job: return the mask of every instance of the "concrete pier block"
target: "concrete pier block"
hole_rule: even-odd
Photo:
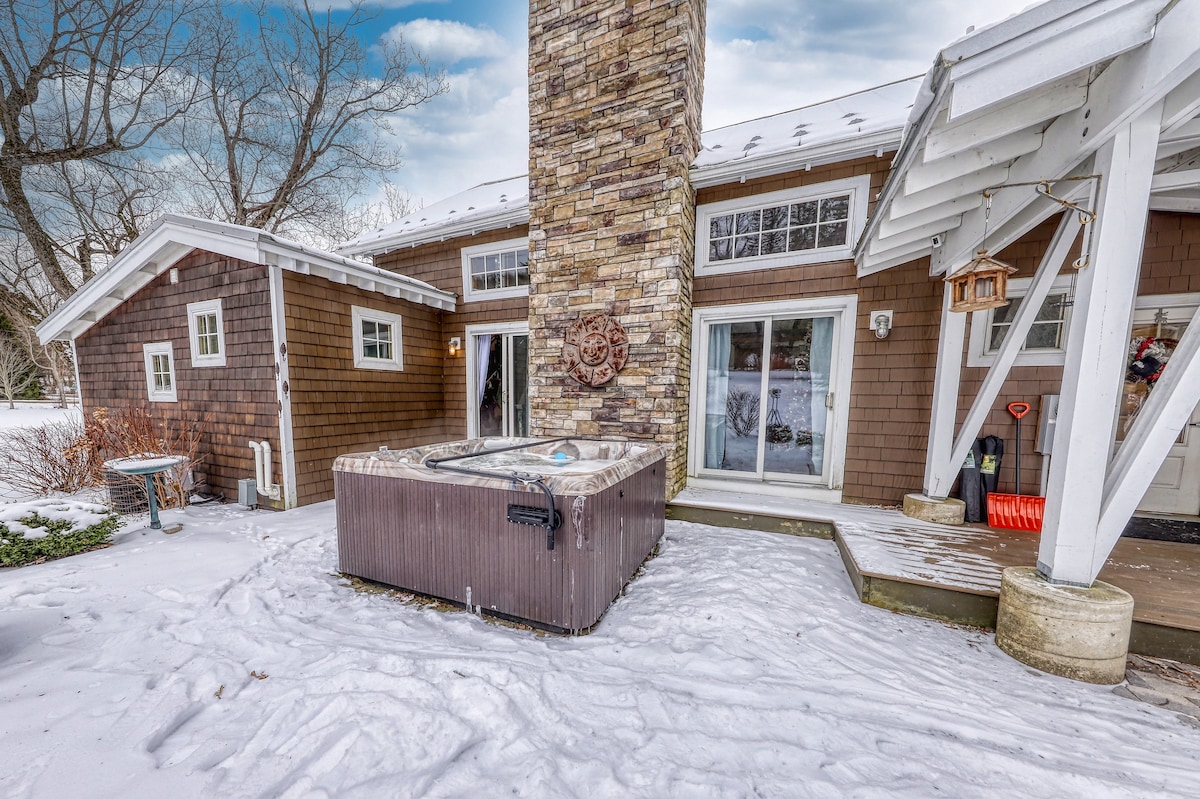
[[[965,503],[958,499],[936,499],[920,494],[906,494],[903,503],[903,513],[910,517],[936,523],[952,525],[963,525],[965,516]]]
[[[996,631],[996,643],[1003,651],[1022,662],[1049,673],[1095,684],[1117,684],[1124,680],[1134,603],[1132,596],[1120,588],[1100,581],[1087,588],[1050,584],[1033,567],[1011,567],[1003,570]]]

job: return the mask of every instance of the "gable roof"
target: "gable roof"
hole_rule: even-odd
[[[919,75],[798,109],[719,128],[702,134],[701,150],[691,167],[690,180],[696,188],[780,173],[868,155],[881,155],[897,148],[921,80]],[[365,233],[338,246],[337,250],[351,254],[380,254],[391,250],[527,223],[529,218],[527,174],[479,185],[407,215],[379,229]]]
[[[284,239],[258,229],[167,213],[117,255],[109,266],[95,276],[36,328],[42,342],[74,339],[193,250],[199,249],[257,264],[278,266],[289,271],[317,276],[331,281],[446,310],[455,309],[455,296],[423,282]]]
[[[999,186],[1050,181],[1056,194],[1081,202],[1091,186],[1075,179],[1090,175],[1092,156],[1132,120],[1163,102],[1151,208],[1200,212],[1200,171],[1193,165],[1200,156],[1200,43],[1200,0],[1050,0],[954,42],[940,53],[925,78],[894,166],[854,253],[860,276],[930,255],[932,275],[956,269],[973,256],[987,227],[989,250],[998,251],[1062,208],[1037,196],[1031,187],[995,192],[989,209],[982,192]]]

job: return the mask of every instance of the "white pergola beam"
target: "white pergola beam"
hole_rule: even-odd
[[[1042,147],[1038,151],[1017,159],[1010,168],[1007,182],[1024,182],[1059,178],[1067,174],[1132,120],[1139,117],[1200,68],[1200,49],[1195,44],[1195,31],[1200,29],[1200,0],[1181,0],[1167,11],[1157,27],[1154,39],[1139,49],[1120,56],[1091,84],[1086,105],[1062,115],[1046,130]],[[970,256],[980,244],[983,227],[982,210],[968,212],[960,229],[949,234],[942,250],[944,262],[956,262]],[[991,216],[992,230],[999,231],[1029,204],[1042,201],[1030,192],[1001,192],[994,201]]]
[[[889,218],[898,221],[907,216],[951,202],[958,201],[970,195],[977,194],[990,187],[1006,181],[1009,171],[1006,167],[991,167],[978,172],[966,174],[955,179],[916,193],[900,195],[894,198],[889,209]]]
[[[1008,101],[988,107],[985,112],[935,130],[926,139],[924,161],[930,162],[957,154],[1031,129],[1068,111],[1082,107],[1088,99],[1086,74],[1081,74],[1061,83],[1046,87],[1032,95],[1024,93]],[[954,91],[959,91],[956,83]]]
[[[1116,131],[1096,155],[1096,169],[1105,177],[1099,182],[1091,240],[1090,265],[1080,271],[1069,331],[1038,560],[1038,571],[1051,583],[1090,586],[1110,550],[1102,548],[1099,525],[1104,493],[1104,475],[1111,458],[1127,356],[1128,341],[1144,243],[1151,179],[1161,121],[1161,101]]]
[[[1169,140],[1176,130],[1193,121],[1200,112],[1200,73],[1195,73],[1169,92],[1164,101],[1163,124],[1163,134],[1161,138]]]
[[[1036,150],[1042,141],[1041,130],[1027,129],[1003,138],[986,147],[980,146],[946,157],[935,160],[925,159],[914,164],[905,174],[904,193],[911,194],[936,186],[968,173],[999,165],[1003,166],[1020,156]]]
[[[1151,191],[1168,191],[1190,189],[1200,186],[1200,169],[1158,174],[1154,176],[1151,186]]]

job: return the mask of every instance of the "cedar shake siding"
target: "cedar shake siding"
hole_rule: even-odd
[[[793,298],[857,294],[858,301],[843,501],[895,505],[908,493],[922,488],[939,335],[943,280],[929,277],[927,258],[858,279],[851,260],[696,277],[693,290],[694,307],[708,307]],[[1028,401],[1034,409],[1022,422],[1022,490],[1032,494],[1040,483],[1041,457],[1034,452],[1040,396],[1059,393],[1062,367],[1018,366],[1013,368],[979,435],[995,434],[1005,439],[1006,453],[1000,480],[1000,491],[1014,490],[1015,422],[1006,410],[1008,402]],[[1149,220],[1139,295],[1200,292],[1200,220],[1190,215],[1152,212]],[[698,205],[741,198],[865,174],[871,174],[871,208],[887,174],[890,155],[883,158],[867,158],[697,191]],[[996,256],[1020,269],[1015,278],[1032,276],[1057,226],[1057,217],[1041,225]],[[986,368],[963,366],[958,418],[961,424],[986,374]],[[878,340],[868,326],[871,310],[893,309],[895,326],[886,339]],[[1062,272],[1069,273],[1079,248],[1078,242]]]
[[[391,251],[375,257],[375,266],[421,280],[458,296],[457,311],[443,313],[439,352],[446,353],[450,337],[461,337],[464,349],[456,356],[445,355],[443,363],[444,377],[444,432],[447,439],[453,440],[465,438],[467,434],[466,369],[465,347],[469,346],[465,332],[468,325],[528,321],[528,298],[524,296],[502,299],[466,302],[461,299],[464,291],[461,253],[463,248],[528,237],[528,226],[520,225],[505,229],[486,231],[474,236],[453,238],[445,241]]]
[[[206,457],[194,472],[207,482],[207,491],[237,498],[237,479],[255,476],[253,454],[246,442],[265,439],[279,453],[279,427],[272,352],[269,294],[266,267],[198,250],[178,261],[179,283],[171,285],[168,272],[159,276],[76,339],[81,395],[85,414],[98,409],[147,408],[157,421],[197,423],[207,417],[199,451]],[[225,367],[192,367],[186,304],[214,299],[221,299],[226,359]],[[178,402],[149,402],[143,344],[167,341],[172,343]],[[275,473],[278,480],[279,460],[275,456]]]
[[[387,447],[395,449],[408,448],[446,439],[443,393],[443,360],[445,350],[439,310],[315,277],[284,272],[284,283],[293,437],[297,477],[297,502],[302,505],[333,498],[332,462],[339,454]],[[351,310],[353,306],[400,315],[403,372],[365,369],[354,367]]]

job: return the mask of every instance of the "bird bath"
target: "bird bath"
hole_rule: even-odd
[[[184,456],[149,454],[142,454],[125,457],[105,462],[106,467],[125,475],[145,477],[151,529],[162,529],[159,517],[154,484],[154,475],[170,470],[186,460]]]

